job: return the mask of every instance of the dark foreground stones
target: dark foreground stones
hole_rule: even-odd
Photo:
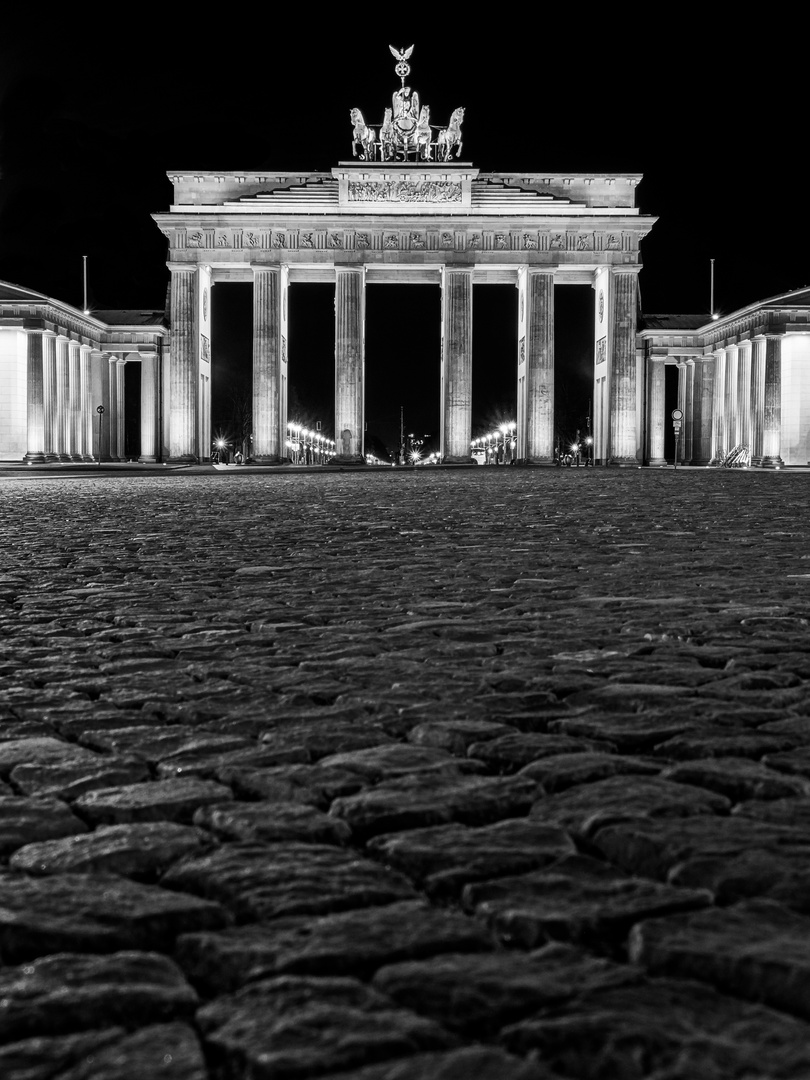
[[[32,1038],[0,1048],[0,1074],[6,1080],[141,1080],[207,1080],[209,1074],[197,1035],[190,1025],[179,1023],[148,1025],[130,1033],[117,1026],[65,1036]]]
[[[98,470],[84,478],[1,472],[5,561],[0,570],[0,1070],[3,1080],[646,1080],[805,1080],[810,1073],[810,959],[810,577],[806,571],[810,494],[805,473],[710,470],[391,470],[360,473],[238,470],[207,475],[161,467],[132,479]]]
[[[207,1053],[216,1067],[233,1076],[248,1076],[270,1080],[296,1080],[391,1058],[404,1057],[423,1050],[451,1048],[456,1042],[455,1038],[435,1022],[402,1008],[370,987],[354,980],[283,977],[255,983],[198,1011],[197,1016]]]
[[[15,963],[61,951],[106,953],[124,949],[151,949],[169,951],[177,934],[187,931],[224,926],[228,918],[216,903],[153,886],[133,883],[112,874],[62,874],[52,877],[31,878],[20,872],[0,871],[0,955],[5,963]]]
[[[548,1006],[561,1003],[587,988],[617,985],[638,980],[640,974],[627,966],[596,958],[565,945],[555,944],[528,954],[498,953],[479,955],[446,954],[429,960],[404,962],[380,968],[373,980],[373,985],[403,1006],[433,1018],[450,1030],[471,1038],[490,1037],[506,1024]]]
[[[736,995],[767,1003],[778,1009],[810,1019],[810,941],[807,936],[807,920],[773,902],[756,899],[726,910],[716,909],[653,920],[633,928],[630,944],[630,956],[653,973],[701,979]]]
[[[351,852],[327,845],[296,843],[271,845],[245,842],[225,845],[206,855],[186,857],[164,875],[161,883],[171,889],[214,899],[228,907],[238,921],[276,918],[289,915],[316,914],[388,903],[414,897],[415,892],[407,879]]]
[[[196,994],[175,964],[165,956],[149,952],[118,952],[107,956],[91,956],[69,953],[57,954],[18,966],[0,968],[0,1042],[9,1043],[36,1036],[53,1035],[118,1024],[130,1028],[179,1018],[190,1019],[199,1003]]]
[[[432,908],[420,899],[311,918],[288,918],[221,931],[183,935],[178,941],[175,957],[191,981],[211,993],[223,987],[235,988],[264,975],[281,974],[348,975],[367,978],[385,964],[430,956],[450,950],[456,952],[489,951],[494,943],[482,924],[459,913]]]
[[[729,998],[700,983],[670,979],[644,981],[638,985],[589,990],[564,1007],[545,1010],[543,1015],[508,1026],[502,1034],[503,1045],[519,1055],[535,1052],[559,1075],[589,1079],[660,1077],[669,1080],[745,1080],[760,1076],[782,1080],[800,1080],[810,1072],[810,1026],[767,1008]]]

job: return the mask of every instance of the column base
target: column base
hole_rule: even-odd
[[[33,452],[29,451],[24,456],[22,460],[28,464],[38,464],[47,463],[48,459],[48,455],[43,452]]]
[[[550,457],[546,458],[531,458],[517,459],[515,464],[522,467],[554,467],[555,463],[554,459]]]
[[[778,454],[774,456],[765,456],[751,459],[751,464],[756,467],[766,469],[780,469],[784,467],[784,461]]]
[[[256,455],[248,459],[247,464],[281,466],[289,464],[289,460],[276,455]]]
[[[198,458],[194,455],[189,454],[185,455],[181,455],[174,457],[169,457],[165,463],[169,465],[191,465],[198,464]]]
[[[142,463],[157,463],[157,458],[153,455],[143,455],[143,454],[139,456],[138,461]]]
[[[659,467],[666,466],[667,462],[666,458],[662,457],[657,457],[649,459],[648,465],[652,467]]]
[[[608,460],[608,465],[612,467],[639,467],[639,461],[634,457],[615,457]]]
[[[365,466],[366,462],[364,457],[360,455],[337,455],[330,460],[331,465]]]

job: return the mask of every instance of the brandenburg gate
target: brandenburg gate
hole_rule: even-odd
[[[194,172],[169,174],[174,188],[172,209],[153,217],[168,240],[171,281],[171,359],[167,405],[169,460],[194,462],[210,456],[211,288],[220,281],[253,283],[253,461],[268,464],[286,462],[288,359],[288,286],[295,282],[331,282],[335,288],[335,463],[363,464],[365,336],[365,291],[368,283],[435,283],[441,287],[442,337],[440,381],[441,456],[444,463],[470,463],[474,284],[509,283],[519,290],[516,357],[518,461],[528,464],[552,464],[554,453],[554,284],[590,285],[594,298],[594,361],[593,422],[596,461],[617,464],[642,464],[643,358],[636,346],[639,245],[656,219],[640,215],[634,203],[639,174],[484,173],[461,159],[463,109],[456,109],[446,127],[431,124],[429,110],[405,83],[412,49],[394,52],[401,82],[379,128],[367,126],[359,109],[352,110],[353,157],[326,172]]]

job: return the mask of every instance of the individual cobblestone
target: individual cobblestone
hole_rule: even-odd
[[[90,956],[66,952],[34,960],[20,967],[0,968],[0,993],[3,1005],[0,1014],[0,1043],[8,1043],[35,1036],[60,1034],[116,1024],[132,1028],[142,1024],[181,1018],[191,1019],[199,1003],[197,996],[177,966],[168,958],[152,952],[117,952],[107,956]]]
[[[193,1027],[176,1022],[144,1026],[133,1032],[114,1027],[73,1035],[52,1038],[44,1037],[27,1040],[0,1048],[0,1074],[7,1080],[131,1080],[135,1077],[153,1080],[206,1080],[209,1075],[200,1044]]]
[[[0,1074],[13,1080],[203,1080],[322,1075],[347,1080],[589,1080],[804,1079],[808,1072],[805,952],[810,928],[810,595],[806,562],[810,504],[806,473],[709,470],[392,470],[360,473],[156,468],[130,477],[102,469],[74,476],[68,469],[0,471],[4,540],[0,572],[0,885],[0,994],[7,1016],[38,1017],[1,1036]]]
[[[437,1023],[396,1005],[382,994],[364,984],[348,979],[320,979],[289,976],[256,982],[197,1011],[197,1022],[201,1029],[209,1060],[213,1061],[215,1070],[226,1068],[234,1075],[271,1076],[280,1080],[294,1080],[426,1050],[450,1048],[457,1041]]]
[[[0,856],[7,856],[27,843],[63,837],[86,831],[87,827],[62,801],[50,798],[27,798],[10,795],[6,796],[0,795]]]
[[[113,874],[63,874],[41,878],[32,878],[20,872],[0,871],[0,954],[5,962],[15,963],[71,949],[91,953],[103,953],[124,949],[154,948],[163,951],[168,950],[179,933],[202,928],[224,926],[228,920],[218,904],[151,886],[131,883]]]
[[[521,819],[509,819],[492,825],[475,828],[454,824],[394,833],[372,838],[367,845],[368,851],[389,865],[403,872],[432,897],[438,899],[458,896],[465,884],[538,868],[547,865],[576,850],[571,838],[562,830]]]
[[[210,834],[190,827],[168,822],[102,826],[88,834],[30,843],[16,851],[9,861],[10,866],[36,876],[65,873],[89,873],[96,872],[115,873],[138,880],[153,881],[183,856],[206,847],[211,842]]]
[[[289,918],[214,932],[183,935],[178,942],[175,956],[192,983],[208,991],[236,987],[272,974],[351,975],[366,979],[385,964],[447,952],[482,952],[493,948],[493,941],[481,923],[454,912],[429,907],[422,898],[313,918]]]

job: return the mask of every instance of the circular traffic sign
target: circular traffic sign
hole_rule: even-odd
[[[684,414],[683,414],[682,410],[678,409],[674,409],[671,413],[671,417],[673,421],[678,421],[682,420]]]

